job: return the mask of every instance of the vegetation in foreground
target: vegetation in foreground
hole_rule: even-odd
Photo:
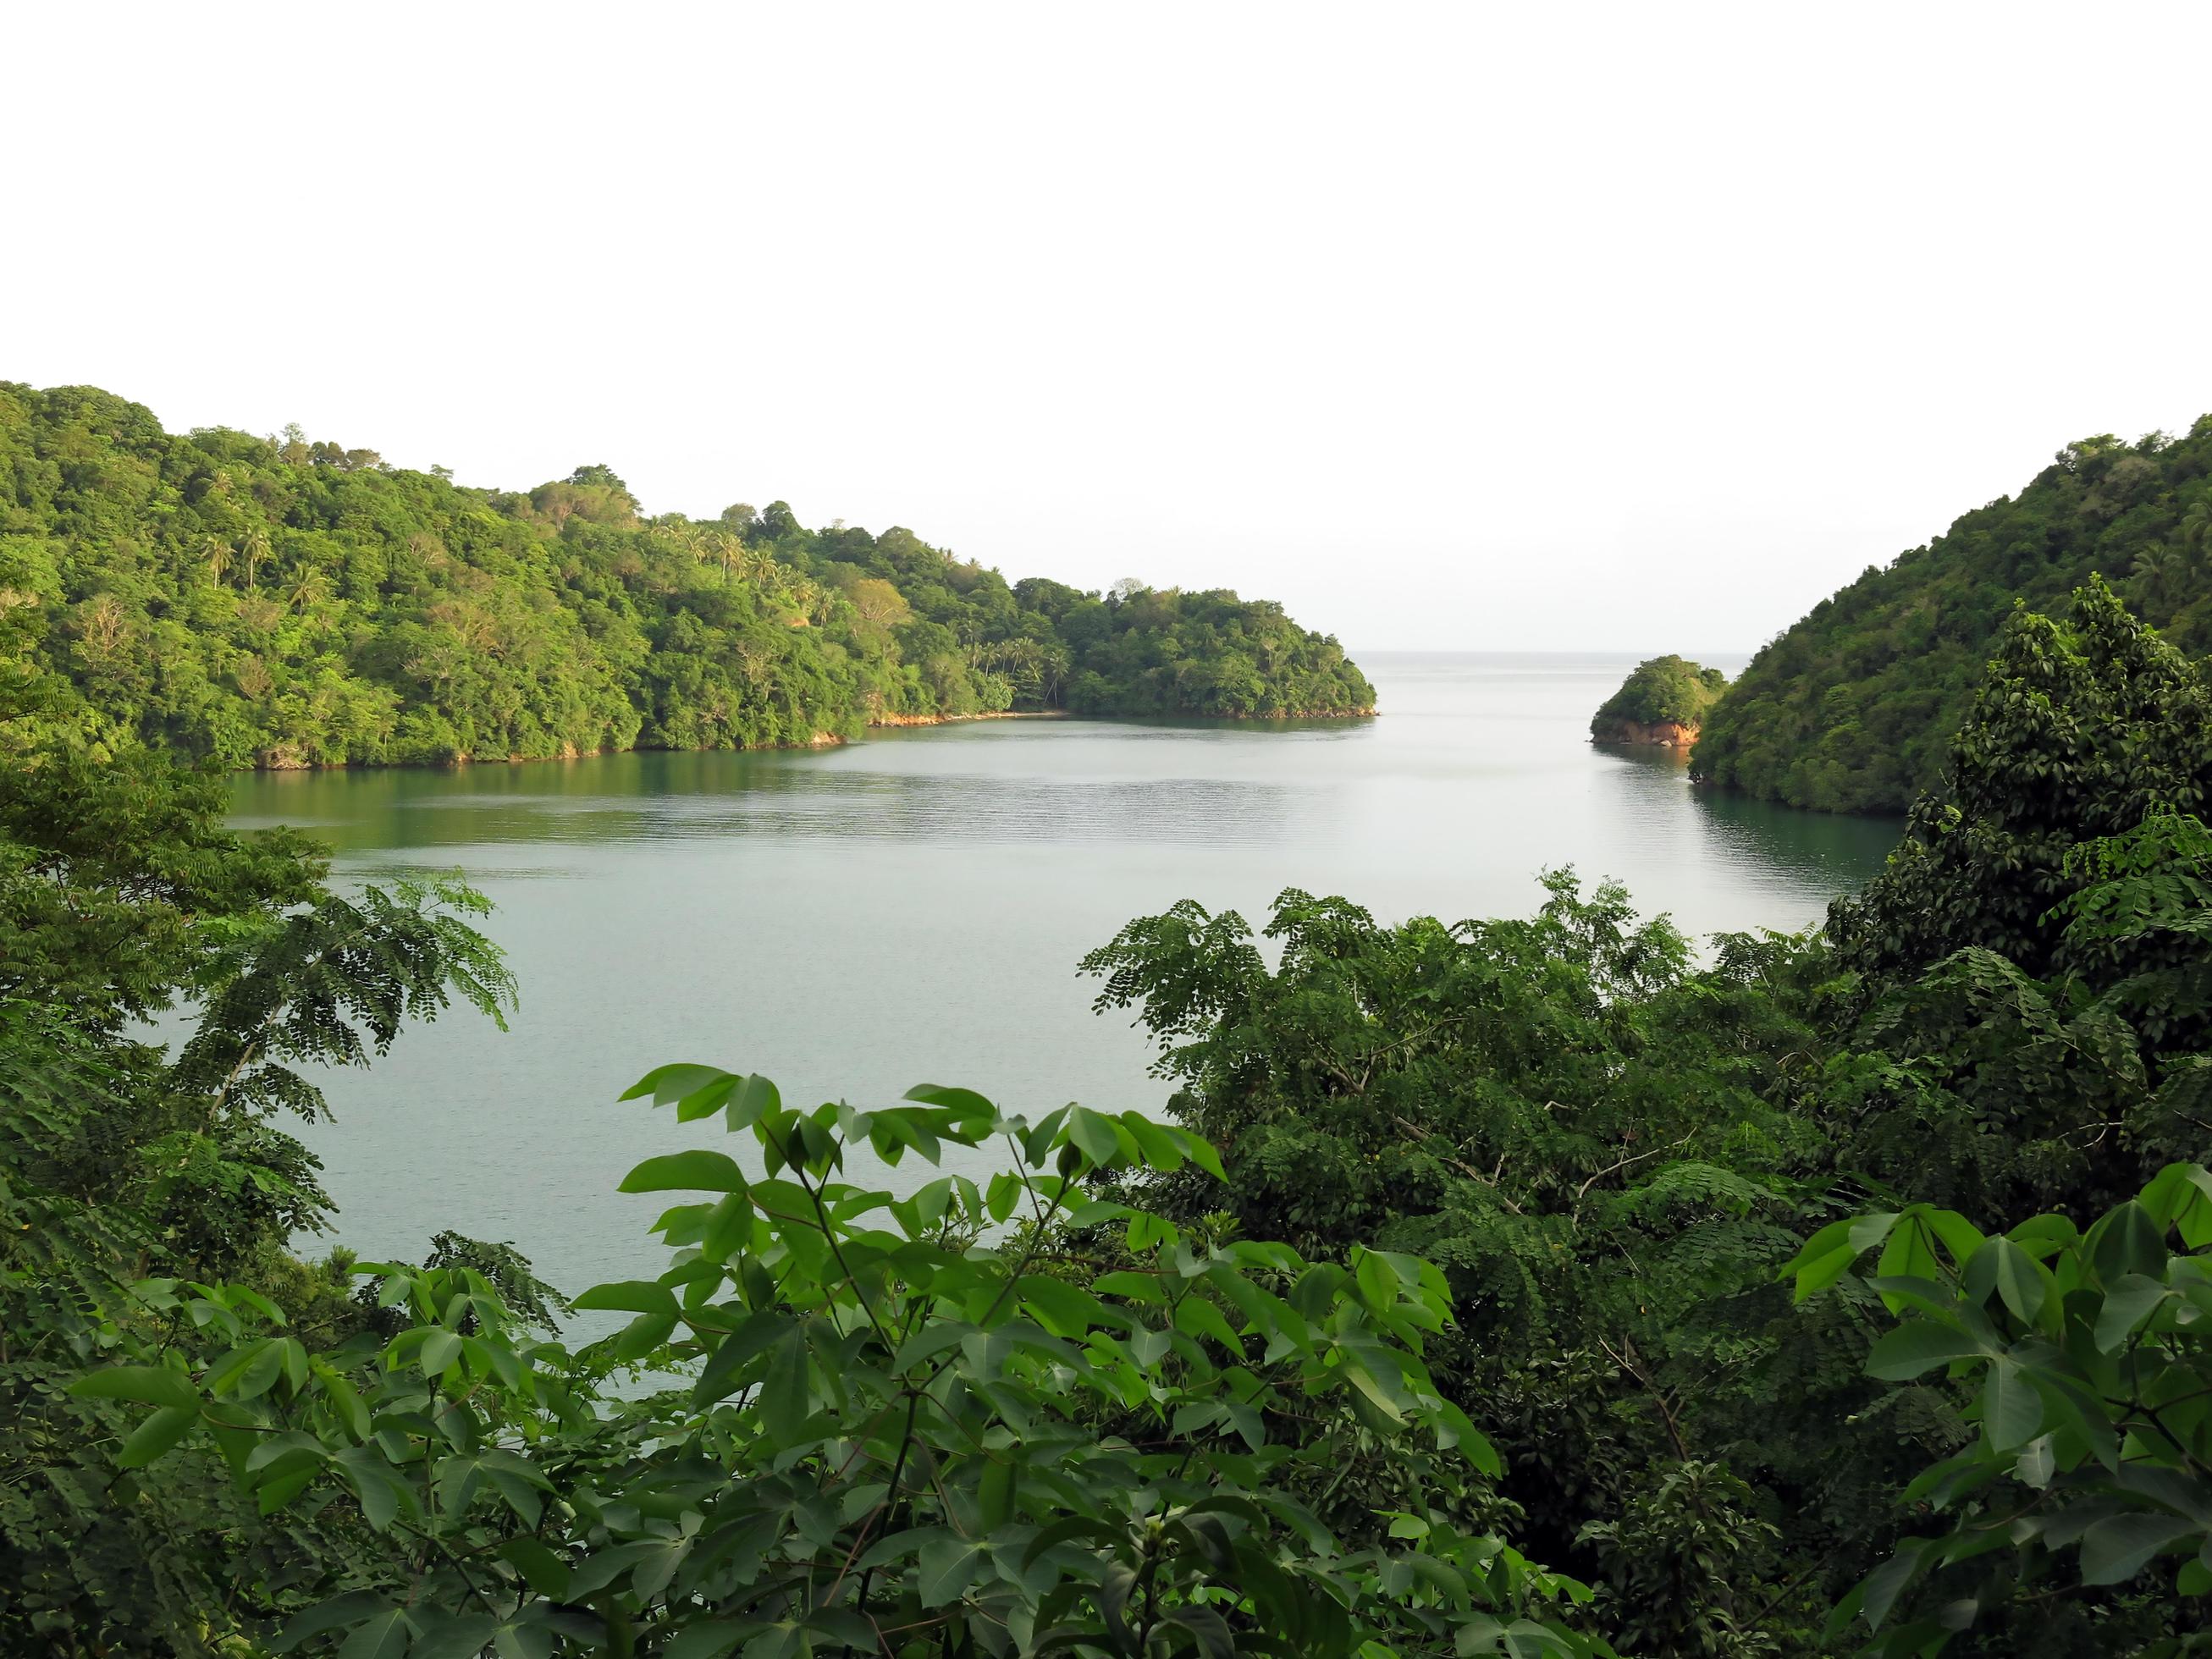
[[[0,602],[38,621],[37,660],[66,684],[63,718],[96,746],[134,739],[234,768],[562,757],[633,748],[708,749],[810,744],[854,737],[865,725],[1022,709],[1121,715],[1337,715],[1371,712],[1375,692],[1334,639],[1301,629],[1271,602],[1121,583],[1103,597],[1039,578],[1014,583],[900,529],[802,528],[785,503],[732,506],[713,520],[644,514],[619,477],[600,465],[523,493],[463,488],[445,474],[389,467],[373,450],[214,429],[172,435],[143,407],[91,388],[35,389],[0,382]]]
[[[2002,497],[1959,518],[1944,535],[1862,575],[1760,650],[1710,720],[1696,750],[1694,770],[1708,781],[1795,805],[1835,811],[1901,812],[1940,782],[1949,741],[1976,697],[1983,665],[2017,605],[2057,613],[2069,592],[2100,573],[2121,587],[2133,608],[2191,654],[2212,650],[2212,416],[2205,416],[2180,440],[2154,433],[2130,444],[2106,434],[2068,445],[2016,497]]]
[[[926,1087],[890,1112],[788,1109],[764,1079],[700,1065],[664,1066],[633,1091],[701,1129],[700,1145],[639,1165],[625,1188],[670,1193],[664,1274],[587,1290],[574,1304],[629,1316],[602,1341],[564,1342],[557,1299],[507,1249],[447,1234],[426,1265],[297,1261],[284,1242],[324,1208],[283,1113],[319,1109],[301,1060],[362,1058],[455,999],[496,1013],[511,991],[456,887],[337,900],[298,840],[222,831],[211,790],[149,758],[88,759],[34,717],[12,722],[0,881],[0,1644],[10,1651],[438,1656],[951,1654],[2171,1655],[2204,1649],[2212,1530],[2212,1175],[2202,1166],[2212,1060],[2212,838],[2199,817],[2212,758],[2199,672],[2093,586],[2064,623],[2024,617],[2009,626],[1949,765],[1889,866],[1816,937],[1726,936],[1704,960],[1671,926],[1559,872],[1533,919],[1383,927],[1346,900],[1284,894],[1265,931],[1190,902],[1133,923],[1086,964],[1161,1042],[1176,1124],[1066,1109],[1028,1123],[958,1088]],[[848,1171],[998,1144],[1001,1174],[872,1188]],[[194,1034],[171,1051],[135,1041],[134,1012],[188,1003]],[[63,693],[20,653],[5,695],[32,714]]]
[[[1727,679],[1718,670],[1705,667],[1672,653],[1642,662],[1596,712],[1590,723],[1591,736],[1599,741],[1693,743],[1708,714],[1727,689]]]

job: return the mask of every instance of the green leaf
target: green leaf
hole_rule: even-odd
[[[427,1613],[418,1611],[414,1617],[428,1626],[417,1635],[408,1652],[410,1659],[475,1659],[491,1641],[500,1621],[495,1616],[481,1614]]]
[[[981,1553],[981,1547],[941,1529],[921,1545],[915,1583],[921,1606],[927,1609],[957,1601],[973,1578]]]
[[[629,1280],[594,1285],[577,1297],[573,1304],[578,1310],[605,1310],[676,1315],[680,1311],[674,1292],[667,1286],[652,1281]]]
[[[2041,1312],[2051,1288],[2051,1274],[2010,1238],[2000,1237],[1990,1240],[1986,1248],[1996,1253],[1996,1289],[2001,1299],[2014,1316],[2024,1325],[2033,1325]]]
[[[334,1629],[353,1625],[388,1606],[381,1592],[362,1589],[344,1593],[304,1611],[290,1619],[270,1644],[271,1651],[280,1654],[289,1652],[308,1638]]]
[[[1046,1275],[1025,1273],[1016,1286],[1017,1297],[1049,1332],[1061,1337],[1079,1338],[1095,1325],[1106,1322],[1106,1309],[1089,1291]]]
[[[804,1333],[795,1326],[787,1329],[771,1352],[770,1361],[759,1397],[763,1425],[777,1446],[786,1449],[798,1443],[811,1413],[809,1382],[809,1353]]]
[[[1198,1135],[1186,1131],[1179,1131],[1185,1152],[1190,1160],[1212,1176],[1217,1182],[1226,1182],[1227,1178],[1222,1161],[1217,1150],[1211,1142]]]
[[[1936,1365],[1985,1354],[1980,1344],[1963,1332],[1925,1320],[1913,1320],[1885,1334],[1872,1346],[1865,1368],[1869,1375],[1887,1381],[1907,1381]]]
[[[1175,1307],[1172,1321],[1176,1328],[1193,1336],[1210,1339],[1220,1344],[1232,1357],[1241,1359],[1243,1354],[1243,1342],[1218,1308],[1203,1297],[1193,1294],[1185,1296]]]
[[[273,1385],[284,1369],[284,1352],[274,1340],[264,1339],[237,1349],[208,1373],[204,1382],[210,1394],[244,1401],[257,1398]]]
[[[624,1178],[617,1190],[626,1194],[671,1190],[691,1190],[735,1193],[747,1189],[746,1178],[729,1155],[708,1149],[694,1149],[649,1158],[638,1164]]]
[[[677,1063],[658,1067],[633,1085],[618,1098],[624,1103],[650,1094],[658,1106],[678,1101],[731,1075],[720,1068],[702,1065]]]
[[[1993,1449],[2002,1453],[2019,1447],[2034,1437],[2042,1426],[2044,1407],[2041,1396],[2031,1384],[2019,1365],[2008,1358],[1999,1358],[1990,1366],[1982,1398],[1982,1424]]]
[[[748,1637],[764,1628],[758,1620],[711,1620],[685,1626],[669,1643],[665,1650],[665,1659],[720,1659]]]
[[[160,1407],[198,1411],[202,1401],[198,1391],[183,1373],[165,1366],[119,1366],[92,1373],[70,1384],[67,1392],[76,1397],[119,1399]]]
[[[1191,1631],[1206,1659],[1235,1659],[1237,1646],[1231,1627],[1212,1607],[1194,1605],[1179,1608],[1167,1614],[1167,1621]]]
[[[337,1659],[402,1659],[412,1630],[406,1610],[394,1607],[377,1614],[356,1628],[338,1651]]]
[[[458,1333],[449,1330],[439,1329],[432,1331],[423,1342],[418,1357],[423,1375],[428,1378],[434,1379],[443,1376],[460,1356],[463,1340]]]
[[[993,1458],[985,1462],[976,1486],[981,1528],[987,1534],[1006,1524],[1013,1516],[1018,1485],[1018,1467],[1012,1458],[1002,1459]]]
[[[2157,1554],[2176,1541],[2203,1531],[2197,1523],[2181,1516],[2162,1513],[2136,1512],[2107,1517],[2091,1525],[2081,1536],[2081,1561],[2082,1582],[2087,1585],[2116,1584],[2133,1579]]]
[[[2088,1239],[2089,1253],[2097,1274],[2109,1285],[2125,1276],[2137,1275],[2154,1279],[2163,1276],[2168,1255],[2160,1226],[2142,1203],[2131,1200],[2110,1212],[2091,1229]]]
[[[726,1130],[732,1134],[758,1124],[763,1120],[775,1121],[782,1112],[780,1092],[772,1080],[757,1073],[746,1075],[726,1112]]]
[[[199,1419],[199,1409],[196,1407],[169,1407],[156,1410],[130,1435],[118,1454],[117,1462],[123,1468],[137,1468],[150,1463],[177,1444]]]
[[[2126,1274],[2111,1281],[2095,1324],[2094,1339],[2100,1352],[2109,1353],[2119,1349],[2169,1295],[2168,1288],[2159,1280],[2137,1274]]]
[[[720,1265],[741,1250],[750,1240],[755,1214],[748,1191],[728,1193],[714,1206],[699,1243],[702,1259]]]
[[[1182,1168],[1187,1160],[1183,1147],[1174,1133],[1132,1109],[1120,1114],[1119,1121],[1134,1141],[1144,1166],[1163,1173],[1173,1173]]]
[[[538,1538],[520,1534],[501,1542],[496,1553],[517,1570],[529,1586],[542,1595],[556,1600],[566,1598],[570,1575],[568,1565]]]
[[[372,1528],[381,1533],[389,1528],[401,1509],[403,1498],[410,1512],[416,1507],[413,1495],[384,1458],[374,1443],[344,1449],[334,1457],[361,1504],[364,1517]]]
[[[1346,1368],[1345,1375],[1352,1391],[1351,1399],[1355,1411],[1378,1432],[1386,1434],[1403,1425],[1405,1420],[1401,1409],[1379,1381],[1363,1366],[1355,1364]],[[1380,1417],[1380,1425],[1372,1419]]]
[[[1098,1169],[1109,1169],[1121,1161],[1124,1154],[1121,1139],[1113,1121],[1079,1105],[1070,1109],[1067,1120],[1067,1137]]]

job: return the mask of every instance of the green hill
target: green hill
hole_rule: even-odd
[[[146,408],[90,387],[36,389],[0,381],[0,605],[33,615],[39,662],[68,688],[51,714],[92,743],[129,734],[232,767],[433,762],[465,757],[545,757],[633,747],[714,748],[813,743],[855,735],[865,725],[1012,710],[1241,717],[1367,713],[1375,694],[1334,639],[1298,628],[1273,603],[1124,583],[1103,597],[1041,579],[1017,582],[924,543],[908,529],[803,528],[785,504],[731,507],[712,521],[645,514],[613,471],[594,465],[524,493],[465,488],[445,474],[392,468],[370,450],[216,428],[169,434]]]
[[[2106,434],[2070,444],[2023,490],[1961,516],[1942,538],[1863,574],[1761,650],[1710,716],[1694,754],[1693,771],[1705,780],[1792,805],[1838,811],[1900,811],[1938,778],[1950,734],[1963,722],[1997,630],[2018,604],[2064,614],[2067,595],[2095,572],[2106,575],[2141,615],[2192,655],[2212,647],[2212,415],[2178,441],[2156,434],[2130,445]]]
[[[1726,687],[1726,678],[1718,670],[1705,668],[1678,655],[1669,654],[1642,662],[1591,718],[1590,732],[1595,739],[1636,742],[1654,740],[1650,727],[1686,727],[1691,741]]]

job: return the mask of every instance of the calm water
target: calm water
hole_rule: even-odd
[[[441,1225],[517,1243],[564,1289],[653,1267],[659,1254],[642,1231],[663,1202],[613,1192],[635,1159],[720,1133],[615,1097],[655,1064],[694,1060],[775,1077],[787,1102],[884,1102],[920,1081],[964,1084],[1032,1115],[1073,1098],[1104,1109],[1163,1105],[1147,1044],[1117,1016],[1095,1017],[1076,961],[1130,920],[1188,897],[1259,921],[1283,887],[1346,894],[1389,920],[1527,913],[1539,897],[1535,872],[1559,863],[1626,881],[1646,910],[1668,910],[1691,932],[1803,925],[1881,862],[1897,828],[1697,793],[1665,751],[1599,751],[1583,739],[1589,714],[1632,665],[1626,658],[1364,657],[1387,713],[1374,721],[1272,728],[1007,720],[889,734],[830,752],[622,756],[566,763],[246,776],[236,789],[239,822],[308,826],[336,847],[343,878],[457,867],[499,905],[489,927],[521,979],[522,1008],[504,1036],[470,1012],[408,1031],[375,1073],[340,1074],[328,1089],[338,1121],[308,1132],[342,1212],[337,1235],[368,1256],[419,1255]]]

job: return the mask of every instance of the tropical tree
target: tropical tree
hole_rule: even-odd
[[[271,551],[270,540],[265,532],[257,526],[248,531],[241,544],[240,550],[245,564],[247,592],[254,591],[256,572],[259,565],[269,558]]]

